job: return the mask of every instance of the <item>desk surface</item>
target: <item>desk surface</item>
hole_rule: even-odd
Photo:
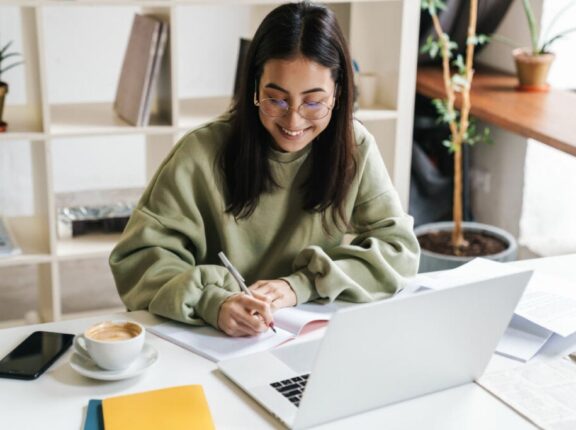
[[[574,109],[576,105],[576,93],[552,88],[549,92],[520,92],[515,90],[518,81],[515,76],[492,70],[479,68],[476,72],[473,81],[471,92],[471,114],[477,118],[528,138],[532,138],[567,153],[576,156],[576,136],[574,124]],[[417,75],[417,92],[430,98],[441,98],[445,96],[441,69],[437,67],[419,67]],[[460,100],[455,104],[460,108]]]
[[[216,364],[148,333],[147,341],[159,351],[159,361],[142,376],[122,381],[104,382],[83,378],[68,365],[70,351],[36,381],[24,381],[0,379],[0,429],[43,429],[78,430],[82,427],[88,399],[101,398],[171,386],[200,383],[204,388],[217,429],[253,429],[284,428],[274,418],[218,371]],[[348,429],[353,428],[372,429],[389,428],[410,430],[420,428],[444,430],[450,429],[467,430],[502,428],[509,430],[535,429],[532,425],[505,405],[475,384],[467,384],[462,386],[393,405],[318,427],[325,429]],[[0,330],[0,356],[3,356],[32,331],[39,329],[78,333],[97,321],[113,317],[109,315],[33,326],[26,326]],[[574,255],[512,263],[564,276],[576,282],[576,253]],[[562,354],[576,345],[576,335],[566,339],[557,339],[546,346],[543,356]],[[146,312],[134,312],[115,316],[133,319],[147,325],[155,324],[159,319]],[[520,364],[495,354],[488,369],[499,369]]]

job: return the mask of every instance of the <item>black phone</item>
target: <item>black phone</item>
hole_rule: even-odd
[[[36,331],[31,334],[17,346],[0,361],[0,377],[31,380],[37,378],[51,366],[73,343],[74,335],[70,334],[41,331]]]

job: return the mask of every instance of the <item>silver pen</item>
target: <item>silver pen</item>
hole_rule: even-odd
[[[249,296],[253,297],[253,295],[246,285],[244,279],[238,271],[232,264],[225,255],[222,251],[217,254],[225,267],[236,281],[243,292]],[[272,321],[269,326],[273,330],[275,334],[276,332],[273,321]]]

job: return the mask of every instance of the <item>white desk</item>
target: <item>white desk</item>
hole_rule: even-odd
[[[76,373],[68,363],[70,351],[36,381],[0,379],[0,430],[36,430],[40,429],[81,430],[88,400],[92,398],[104,398],[117,395],[185,384],[201,384],[204,388],[217,429],[255,429],[284,428],[275,419],[219,372],[215,364],[148,333],[148,340],[159,352],[159,361],[144,374],[133,379],[114,382],[102,382],[88,379]],[[322,429],[407,429],[469,430],[504,429],[510,430],[535,429],[533,425],[474,383],[462,386],[379,409],[318,427]],[[74,333],[79,333],[94,322],[115,316],[105,315],[97,317],[0,330],[0,357],[7,353],[32,331],[41,329]],[[574,280],[576,289],[576,255],[517,262],[513,264],[534,268]],[[563,354],[576,348],[576,335],[566,339],[556,339],[546,346],[542,354],[546,356]],[[114,315],[132,319],[147,325],[156,323],[159,319],[146,312]],[[518,362],[495,355],[488,368],[495,369],[518,365]]]

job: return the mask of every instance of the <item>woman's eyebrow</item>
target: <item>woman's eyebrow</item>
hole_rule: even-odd
[[[276,84],[272,83],[268,83],[265,87],[265,88],[269,88],[277,90],[282,92],[286,94],[290,94],[289,91]],[[325,92],[327,91],[322,88],[318,87],[317,88],[313,88],[302,92],[301,94],[307,94],[315,92]]]

